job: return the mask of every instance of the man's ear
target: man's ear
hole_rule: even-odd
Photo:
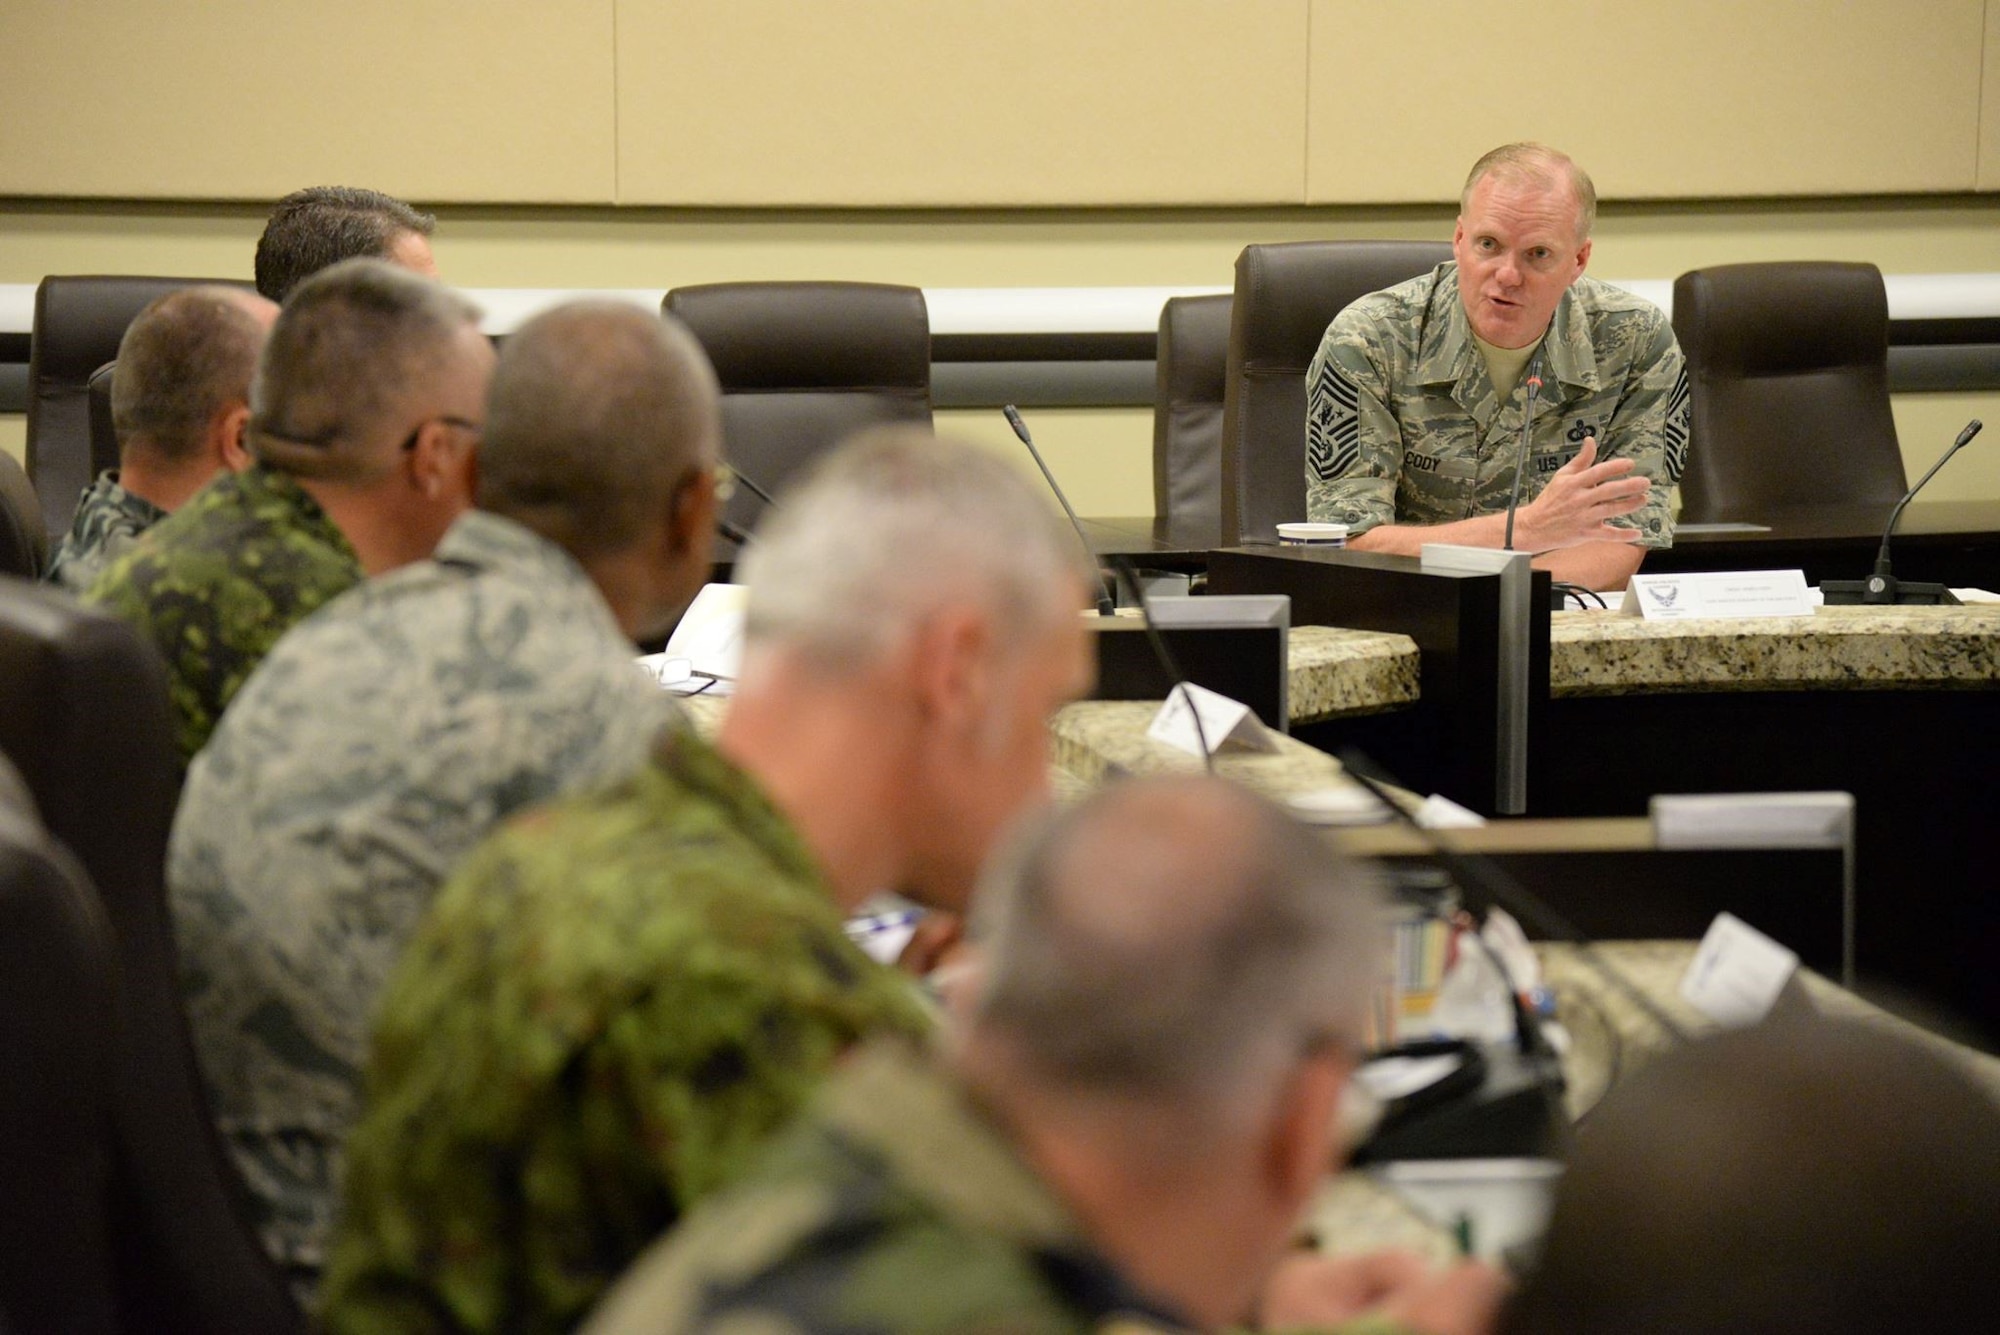
[[[449,494],[471,498],[476,481],[476,446],[463,430],[440,419],[425,423],[417,434],[415,443],[404,463],[413,487],[427,499],[436,500]]]
[[[1586,239],[1583,243],[1578,252],[1575,265],[1575,270],[1572,281],[1577,277],[1581,277],[1585,271],[1592,252],[1593,241]]]
[[[966,729],[987,717],[992,707],[994,655],[993,630],[989,619],[979,608],[965,603],[945,606],[926,620],[912,639],[911,660],[916,698],[927,716],[951,730]]]
[[[1280,1089],[1266,1122],[1265,1173],[1267,1187],[1279,1201],[1286,1202],[1294,1209],[1302,1209],[1321,1178],[1337,1166],[1334,1162],[1337,1112],[1341,1094],[1353,1070],[1351,1059],[1337,1052],[1325,1049],[1303,1057]]]
[[[714,549],[718,507],[713,469],[701,468],[684,478],[671,494],[666,522],[667,555],[679,557],[694,553],[705,555]]]
[[[247,402],[239,401],[218,414],[211,422],[210,439],[214,456],[221,467],[231,472],[241,472],[255,461],[247,446],[247,431],[251,413]]]

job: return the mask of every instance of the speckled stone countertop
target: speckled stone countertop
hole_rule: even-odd
[[[1816,689],[1915,689],[2000,687],[2000,605],[1957,607],[1821,607],[1812,617],[1654,622],[1600,611],[1553,613],[1551,636],[1551,693],[1556,696]]]
[[[1155,701],[1093,701],[1068,705],[1051,720],[1052,752],[1056,767],[1089,786],[1118,774],[1199,773],[1203,767],[1199,757],[1147,738],[1146,729],[1161,706]],[[1284,735],[1272,734],[1279,748],[1271,754],[1230,748],[1215,756],[1217,773],[1279,800],[1293,793],[1349,783],[1337,759]]]
[[[1289,715],[1294,724],[1383,711],[1416,702],[1419,689],[1419,652],[1413,640],[1401,634],[1317,626],[1300,626],[1291,628],[1288,639]]]
[[[1290,723],[1296,724],[1381,712],[1414,703],[1419,697],[1420,652],[1411,637],[1396,633],[1307,625],[1290,627],[1287,639],[1287,656]],[[1137,608],[1124,608],[1117,615],[1137,618]]]

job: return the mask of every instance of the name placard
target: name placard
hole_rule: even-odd
[[[1227,745],[1268,752],[1277,749],[1274,741],[1249,706],[1192,683],[1184,683],[1172,690],[1147,730],[1147,737],[1197,756],[1221,751]]]
[[[1802,570],[1633,575],[1620,607],[1621,613],[1658,621],[1702,618],[1717,619],[1812,616],[1815,610]]]

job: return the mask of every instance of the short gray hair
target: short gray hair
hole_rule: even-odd
[[[246,304],[255,299],[219,286],[199,285],[164,294],[145,307],[127,329],[120,342],[112,392],[112,422],[122,452],[136,444],[176,463],[199,455],[207,426],[223,410],[248,400],[251,383],[265,339],[265,329]]]
[[[355,480],[374,471],[368,439],[393,423],[426,379],[449,366],[463,331],[480,320],[480,309],[442,285],[380,260],[360,257],[334,265],[302,283],[284,305],[270,335],[252,389],[252,447],[262,461],[281,471],[311,478]]]
[[[909,425],[862,431],[819,461],[762,524],[742,563],[742,580],[749,585],[745,644],[784,643],[833,671],[874,663],[932,612],[956,599],[974,599],[993,614],[1002,644],[1017,644],[1081,610],[1076,585],[1094,577],[1073,534],[1018,470],[990,451]]]
[[[1461,192],[1461,213],[1468,207],[1472,192],[1479,182],[1490,176],[1509,182],[1549,186],[1564,184],[1569,188],[1577,205],[1576,239],[1580,243],[1588,239],[1593,227],[1597,209],[1597,197],[1594,184],[1588,174],[1569,156],[1549,146],[1531,141],[1522,141],[1501,146],[1486,153],[1474,165]]]
[[[1371,874],[1337,855],[1270,801],[1213,777],[1127,780],[1044,818],[993,865],[973,902],[973,933],[983,949],[984,977],[973,1005],[973,1030],[998,1031],[1031,1069],[1060,1089],[1097,1090],[1215,1114],[1260,1107],[1303,1054],[1330,1044],[1357,1050],[1365,1040],[1368,1009],[1388,969],[1385,926]]]
[[[493,377],[479,463],[477,502],[480,507],[518,520],[581,558],[621,550],[639,538],[649,520],[665,512],[673,492],[692,470],[713,466],[720,448],[720,406],[715,375],[698,343],[679,322],[621,302],[585,299],[537,315],[505,340]]]

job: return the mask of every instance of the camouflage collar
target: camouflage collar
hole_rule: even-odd
[[[450,526],[436,549],[433,559],[439,564],[475,572],[502,567],[531,572],[538,581],[587,586],[595,593],[595,584],[567,550],[513,519],[475,508],[464,513]]]
[[[936,1058],[918,1052],[907,1041],[885,1037],[863,1044],[828,1085],[820,1113],[828,1126],[865,1153],[882,1158],[895,1182],[930,1199],[947,1218],[1021,1246],[1034,1259],[1045,1280],[1069,1302],[1100,1320],[1121,1317],[1125,1330],[1182,1331],[1192,1328],[1134,1289],[1095,1248],[1068,1209],[1023,1160],[1000,1128]]]
[[[359,568],[359,558],[345,534],[297,479],[258,461],[241,472],[225,474],[210,484],[207,492],[232,487],[251,509],[274,515],[280,512],[304,534],[332,547]]]
[[[1418,356],[1411,373],[1415,384],[1463,384],[1475,378],[1484,383],[1486,374],[1460,298],[1456,262],[1445,262],[1435,272]],[[1580,277],[1559,302],[1542,344],[1550,377],[1563,386],[1594,392],[1600,387],[1597,359],[1590,333],[1588,316],[1576,299],[1577,287],[1596,281],[1586,276]]]
[[[837,912],[825,875],[794,826],[776,806],[754,778],[697,735],[683,715],[662,729],[654,749],[653,761],[670,781],[714,803],[728,812],[731,824],[786,874],[806,881],[824,892],[830,912]]]
[[[94,505],[110,507],[129,516],[143,527],[152,525],[165,518],[168,512],[146,498],[123,488],[118,470],[106,470],[98,475],[92,486],[85,491],[78,508],[80,513],[86,506]]]

